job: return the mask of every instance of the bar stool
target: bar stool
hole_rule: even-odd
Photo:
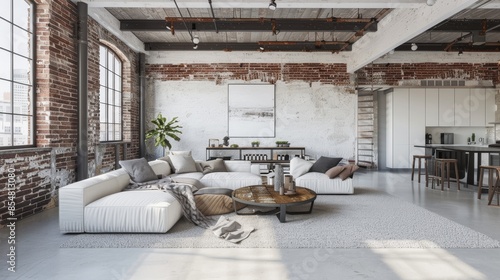
[[[429,178],[432,182],[432,189],[434,184],[434,180],[441,184],[441,190],[444,191],[444,182],[447,181],[448,183],[448,188],[450,188],[450,177],[451,179],[450,173],[451,165],[454,164],[455,178],[457,185],[458,190],[460,190],[460,186],[458,168],[458,163],[457,159],[450,159],[437,158],[435,161],[435,175],[429,176]],[[427,183],[426,186],[427,188]]]
[[[478,196],[477,194],[478,199],[481,199],[482,188],[484,172],[486,170],[488,170],[488,205],[491,205],[492,200],[496,192],[497,196],[497,204],[500,205],[499,197],[500,189],[500,166],[480,166],[480,175],[478,187]],[[493,174],[497,175],[496,176],[496,180],[493,184],[494,175]]]
[[[427,183],[428,177],[428,165],[427,160],[429,160],[433,157],[429,155],[414,155],[413,157],[412,170],[411,179],[413,182],[414,178],[415,166],[415,162],[418,158],[418,183],[420,183],[421,171],[421,160],[424,159],[425,177]]]

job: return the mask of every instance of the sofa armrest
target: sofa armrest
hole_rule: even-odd
[[[251,173],[252,173],[259,176],[261,175],[260,170],[260,164],[251,164]]]
[[[61,233],[80,232],[84,232],[84,209],[86,205],[108,195],[122,191],[129,183],[130,179],[129,176],[123,169],[119,169],[105,174],[100,175],[70,184],[59,189],[59,224]]]

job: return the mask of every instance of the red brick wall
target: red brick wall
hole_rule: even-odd
[[[226,63],[222,64],[151,64],[146,66],[146,74],[151,77],[161,80],[188,80],[198,81],[203,80],[214,81],[219,84],[226,80],[259,80],[266,82],[274,83],[279,80],[288,82],[293,81],[322,82],[320,83],[331,84],[346,86],[350,84],[349,74],[347,73],[345,64],[294,63],[286,63],[282,64],[274,63],[270,64],[256,63]]]
[[[492,80],[494,85],[500,84],[500,76],[499,65],[496,63],[483,63],[479,64],[465,63],[422,63],[400,64],[390,63],[392,64],[375,64],[364,67],[357,72],[357,83],[360,85],[369,85],[373,82],[376,85],[398,85],[399,81],[408,80],[435,79],[452,79],[475,80]]]
[[[78,114],[78,88],[77,35],[74,28],[77,22],[76,4],[68,0],[37,0],[36,36],[37,40],[36,51],[36,100],[37,114],[36,118],[37,148],[33,149],[0,151],[0,222],[0,226],[5,225],[10,214],[8,210],[8,191],[7,183],[9,170],[14,170],[16,211],[14,216],[20,219],[56,206],[58,188],[75,181]],[[114,169],[115,157],[115,147],[110,145],[99,146],[99,41],[104,40],[120,52],[120,57],[128,61],[128,66],[124,68],[124,139],[133,143],[128,145],[127,158],[137,158],[139,154],[139,81],[137,67],[139,55],[89,17],[88,103],[89,101],[89,172],[91,176],[100,172]],[[120,158],[123,158],[123,150],[119,149]],[[96,162],[102,163],[97,166]]]

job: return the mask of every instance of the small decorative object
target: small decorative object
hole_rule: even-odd
[[[259,141],[252,141],[251,143],[252,147],[259,147],[260,143]]]
[[[283,186],[283,179],[284,175],[282,166],[280,164],[276,164],[275,167],[274,186],[274,190],[279,193],[281,186]]]
[[[471,137],[468,137],[467,142],[470,146],[471,143]]]
[[[283,185],[281,185],[279,190],[279,194],[282,195],[286,194],[285,193],[285,189]]]
[[[226,136],[222,139],[224,140],[223,143],[224,146],[229,146],[229,139],[231,139],[227,136]]]
[[[473,143],[474,141],[475,143],[475,133],[472,133],[471,139]]]
[[[239,147],[238,144],[231,144],[230,147],[233,148],[238,148]]]
[[[209,147],[218,147],[219,145],[219,139],[209,139]]]

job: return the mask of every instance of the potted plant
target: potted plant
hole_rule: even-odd
[[[288,141],[277,141],[275,142],[277,146],[278,147],[289,147],[289,145]]]
[[[155,142],[155,146],[163,146],[163,156],[165,153],[165,149],[167,146],[170,150],[172,147],[169,138],[178,141],[181,139],[178,135],[183,133],[179,130],[183,126],[177,125],[178,121],[177,117],[172,118],[168,123],[167,118],[163,117],[160,112],[157,117],[151,121],[156,127],[146,132],[146,139],[154,138]]]
[[[259,147],[260,143],[260,141],[252,141],[251,143],[252,147]]]

